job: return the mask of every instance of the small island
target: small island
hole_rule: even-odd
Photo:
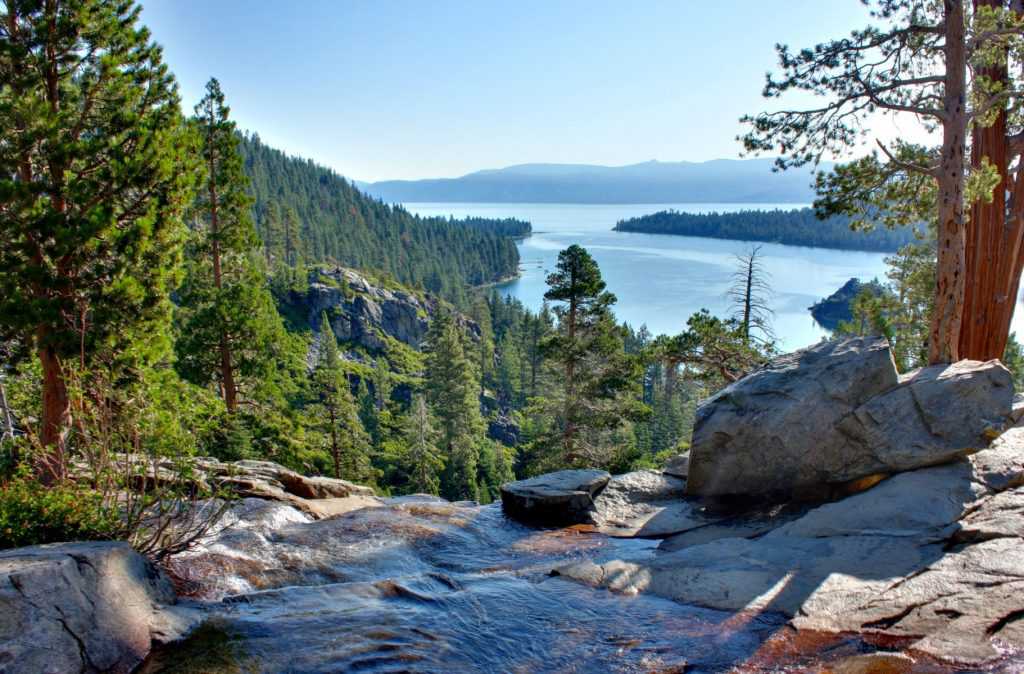
[[[878,252],[895,252],[901,247],[916,240],[912,226],[892,230],[879,226],[869,231],[851,230],[849,218],[836,216],[825,220],[818,219],[812,209],[807,207],[789,210],[744,210],[732,212],[687,213],[674,210],[667,210],[619,221],[614,227],[614,231],[688,236],[774,243],[789,245]]]

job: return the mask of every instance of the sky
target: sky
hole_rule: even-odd
[[[515,2],[428,0],[144,0],[143,20],[165,51],[165,57],[179,81],[184,105],[190,111],[211,76],[219,78],[239,128],[257,132],[265,143],[324,164],[355,180],[454,177],[481,169],[536,162],[620,165],[649,161],[698,161],[739,156],[740,115],[766,109],[760,94],[766,71],[774,67],[776,42],[805,47],[864,26],[868,15],[859,0],[740,0],[608,1],[522,0]]]

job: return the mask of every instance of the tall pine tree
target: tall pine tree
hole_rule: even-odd
[[[574,244],[559,254],[556,271],[548,276],[545,300],[557,303],[554,312],[558,320],[557,331],[542,342],[542,352],[560,376],[550,398],[541,400],[536,407],[548,428],[535,442],[532,451],[539,468],[546,468],[566,465],[601,466],[608,464],[615,450],[616,432],[621,430],[628,421],[642,417],[646,409],[640,400],[640,374],[637,360],[625,353],[622,331],[616,324],[611,309],[617,298],[607,291],[597,264],[584,248]]]
[[[405,470],[409,478],[409,486],[413,492],[437,495],[440,489],[440,475],[446,465],[436,445],[437,435],[430,412],[423,396],[417,395],[413,399],[407,419],[404,433],[405,449],[403,460]]]
[[[342,370],[337,342],[325,311],[321,317],[318,357],[312,379],[317,401],[315,414],[327,440],[335,477],[367,483],[373,482],[373,475],[367,450],[370,440],[360,421],[356,404],[351,392],[347,378]]]
[[[446,458],[446,466],[442,483],[442,495],[451,500],[478,499],[477,469],[479,445],[484,429],[478,398],[479,385],[474,375],[474,367],[467,357],[462,332],[450,310],[440,309],[433,318],[427,337],[426,396],[432,412],[438,423],[440,436],[439,444]]]
[[[278,378],[279,351],[283,338],[283,325],[269,290],[264,272],[257,264],[259,244],[250,215],[251,202],[246,193],[248,182],[243,172],[236,131],[218,81],[212,78],[206,88],[206,95],[196,107],[193,123],[201,139],[201,158],[205,176],[192,212],[192,223],[186,281],[180,292],[179,313],[178,366],[183,375],[200,384],[216,382],[229,414],[237,410],[245,388],[254,389]]]
[[[0,339],[14,338],[40,361],[43,388],[39,438],[45,450],[39,464],[40,477],[51,482],[64,476],[66,435],[72,421],[68,381],[72,361],[88,363],[99,344],[108,350],[144,331],[146,325],[166,317],[168,289],[176,273],[180,241],[180,213],[192,185],[176,85],[147,29],[138,25],[140,8],[133,2],[106,0],[69,0],[62,2],[4,2],[0,7],[3,35],[0,44],[0,238]]]

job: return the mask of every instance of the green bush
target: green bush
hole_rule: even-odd
[[[116,510],[105,502],[101,494],[88,488],[71,484],[51,486],[43,486],[23,470],[0,485],[0,549],[55,542],[89,540],[106,540],[117,538],[124,526]]]

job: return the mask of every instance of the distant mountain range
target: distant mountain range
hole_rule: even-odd
[[[575,203],[591,204],[638,203],[808,203],[814,199],[812,171],[808,168],[772,173],[773,159],[721,160],[703,162],[651,162],[616,167],[576,164],[525,164],[499,169],[478,171],[458,178],[385,181],[355,184],[368,193],[390,203],[433,202]],[[832,166],[821,165],[826,170]]]

